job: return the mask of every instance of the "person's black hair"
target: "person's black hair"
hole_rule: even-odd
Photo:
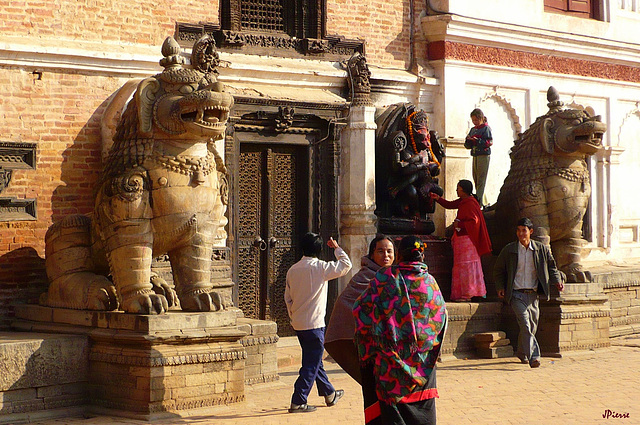
[[[300,243],[301,247],[304,256],[313,257],[318,257],[322,251],[323,244],[323,240],[321,236],[313,232],[309,232],[302,236]]]
[[[470,116],[473,116],[483,119],[485,116],[482,110],[478,108],[474,108],[470,114]]]
[[[371,259],[374,253],[378,242],[382,240],[386,240],[390,241],[394,249],[394,255],[396,249],[395,244],[391,238],[390,237],[383,234],[378,234],[371,242],[369,246],[368,257]]]
[[[534,225],[532,221],[528,218],[526,217],[522,217],[524,218],[519,219],[517,223],[517,226],[524,226],[531,230],[534,229]]]
[[[473,195],[473,183],[469,180],[463,179],[458,182],[458,186],[460,186],[463,191],[468,195]]]
[[[398,249],[402,261],[409,262],[423,262],[423,252],[426,244],[424,244],[422,240],[415,236],[406,236],[402,238],[399,244]]]

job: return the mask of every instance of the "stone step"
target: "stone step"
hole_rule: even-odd
[[[514,357],[514,352],[513,347],[509,345],[505,346],[486,348],[478,348],[477,353],[478,357],[490,359],[497,358]]]
[[[476,340],[475,343],[476,348],[486,348],[499,347],[504,346],[512,344],[511,343],[510,339],[506,338],[502,338],[495,341],[480,341]]]
[[[493,332],[490,332],[478,333],[474,335],[474,340],[475,338],[476,343],[481,342],[487,342],[489,343],[497,341],[506,338],[506,333],[502,331],[497,331]]]

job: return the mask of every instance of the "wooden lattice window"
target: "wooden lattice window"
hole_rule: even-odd
[[[222,29],[238,32],[247,32],[267,34],[286,34],[292,37],[320,39],[324,37],[324,20],[325,0],[221,0],[221,19]]]
[[[548,12],[560,13],[580,17],[601,20],[601,0],[544,0],[544,9]]]

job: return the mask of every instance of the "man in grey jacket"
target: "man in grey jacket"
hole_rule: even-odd
[[[531,239],[534,229],[532,221],[526,217],[518,220],[516,233],[518,240],[505,246],[499,255],[494,268],[494,278],[498,295],[509,303],[515,313],[519,326],[518,351],[517,355],[523,363],[529,363],[530,367],[535,368],[540,366],[540,348],[535,337],[540,314],[538,296],[543,294],[548,301],[550,297],[550,284],[554,284],[560,292],[564,289],[563,278],[558,270],[550,248],[537,241]]]

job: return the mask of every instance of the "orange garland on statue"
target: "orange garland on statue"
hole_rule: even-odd
[[[417,113],[417,111],[412,112],[406,119],[406,123],[407,129],[414,153],[418,154],[419,152],[416,145],[413,133],[413,128],[411,120]],[[432,162],[436,163],[440,168],[440,164],[432,150],[431,143],[429,143],[428,146],[429,152],[431,156]],[[430,139],[430,135],[427,135],[427,138]]]

